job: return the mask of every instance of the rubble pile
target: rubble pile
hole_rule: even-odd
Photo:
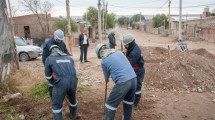
[[[156,56],[161,57],[156,59],[156,63],[151,62],[149,61],[150,66],[149,64],[148,66],[146,61],[146,75],[144,84],[149,87],[153,87],[158,89],[167,90],[172,90],[174,91],[179,90],[183,90],[196,92],[200,92],[209,91],[215,93],[215,57],[207,51],[204,49],[193,50],[188,52],[182,52],[175,50],[171,51],[172,56],[168,58],[167,52],[168,54],[168,50],[161,50],[166,52],[161,52],[159,55],[159,49],[156,50],[158,50]],[[144,56],[146,60],[149,59],[150,61],[151,57],[146,55],[147,56]],[[144,48],[142,52],[145,53]]]

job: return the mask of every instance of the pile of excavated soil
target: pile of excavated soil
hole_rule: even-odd
[[[202,49],[193,50],[190,52],[204,57],[211,59],[215,59],[215,56],[207,51],[206,49],[200,48]]]
[[[166,54],[165,50],[156,48],[151,50],[148,47],[148,50],[153,52],[153,53],[157,53],[153,56],[156,56],[156,62],[154,62],[154,60],[151,54],[147,55],[148,53],[144,56],[147,61],[148,59],[148,65],[146,61],[146,76],[144,81],[145,85],[151,87],[160,89],[165,90],[181,90],[196,91],[200,92],[207,91],[215,92],[215,57],[207,51],[204,49],[193,50],[188,52],[182,52],[175,50],[171,51],[172,55],[170,59]],[[143,48],[141,52],[146,53]],[[155,52],[154,50],[159,50]]]
[[[170,51],[167,49],[160,47],[143,47],[141,48],[142,52],[142,53],[144,57],[145,63],[158,63],[163,62],[170,58],[170,57],[175,55],[176,54],[180,52],[179,50],[175,49]]]

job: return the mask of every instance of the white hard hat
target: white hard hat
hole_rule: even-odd
[[[53,54],[54,55],[58,54],[62,56],[68,55],[64,53],[60,50],[60,47],[56,45],[52,45],[49,49],[49,53],[52,55]]]
[[[122,41],[123,45],[126,45],[134,41],[136,39],[130,34],[124,36]]]
[[[62,30],[60,29],[56,30],[54,33],[54,38],[56,42],[57,38],[59,40],[64,41],[64,34]]]
[[[95,51],[97,55],[98,58],[100,59],[101,58],[99,53],[101,49],[105,46],[107,46],[105,44],[101,43],[97,45]]]
[[[112,30],[110,33],[115,35],[116,34],[116,30]]]

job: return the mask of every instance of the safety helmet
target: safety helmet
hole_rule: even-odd
[[[129,34],[124,36],[122,41],[123,45],[127,45],[135,40],[135,38],[131,35]]]
[[[56,45],[52,45],[49,49],[49,52],[51,56],[60,56],[58,55],[63,56],[68,55],[64,53],[60,50],[60,47]]]
[[[64,41],[64,34],[62,30],[60,29],[59,29],[55,31],[54,34],[54,40],[57,41],[57,39],[63,41]]]
[[[116,34],[116,30],[112,30],[111,33],[112,34],[116,35],[114,34]]]
[[[100,50],[103,50],[101,49],[105,47],[105,48],[108,46],[102,43],[101,43],[97,45],[95,51],[97,55],[98,58],[101,59],[100,54]]]

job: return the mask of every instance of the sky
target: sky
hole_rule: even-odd
[[[117,15],[130,15],[139,14],[141,11],[141,14],[146,15],[152,15],[164,13],[164,14],[168,14],[168,0],[105,0],[108,1],[108,13],[112,12],[116,14]],[[215,9],[215,0],[182,0],[182,4],[183,8],[182,13],[185,14],[201,14],[206,6],[209,6],[210,10]],[[70,12],[71,16],[82,16],[89,6],[92,6],[97,8],[98,0],[70,0]],[[51,16],[56,17],[62,16],[66,16],[66,5],[65,0],[46,0],[53,4],[53,8],[51,12]],[[13,7],[18,8],[18,12],[15,14],[18,16],[29,14],[28,12],[24,11],[24,9],[21,4],[20,4],[22,0],[10,0]],[[178,14],[179,12],[179,0],[171,0],[171,6],[170,8],[171,14]]]

